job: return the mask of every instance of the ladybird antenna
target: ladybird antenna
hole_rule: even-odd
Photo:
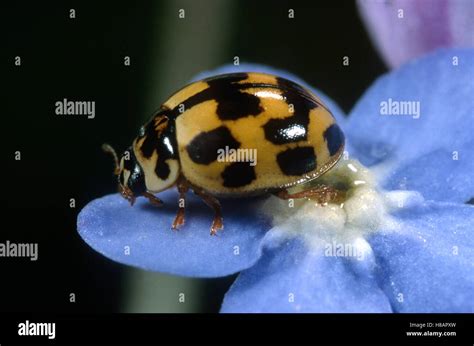
[[[114,162],[115,167],[114,168],[114,173],[115,175],[119,175],[120,173],[120,169],[118,157],[115,150],[114,150],[112,146],[106,143],[105,142],[102,146],[102,150],[106,153],[112,155]]]

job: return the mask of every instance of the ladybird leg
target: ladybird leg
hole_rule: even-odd
[[[193,188],[194,193],[200,197],[210,208],[214,210],[215,213],[212,225],[211,224],[210,235],[216,235],[218,231],[224,228],[222,214],[221,205],[218,199],[201,189],[197,188]]]
[[[173,220],[172,229],[176,230],[181,226],[184,224],[185,218],[185,204],[186,194],[189,188],[189,186],[185,180],[184,179],[180,179],[177,184],[177,186],[179,194],[179,206],[177,214],[174,221]]]
[[[345,200],[346,192],[327,185],[320,185],[313,188],[299,192],[295,193],[290,193],[285,189],[274,194],[281,199],[292,199],[309,198],[316,201],[318,204],[337,203],[341,203]]]
[[[152,205],[157,206],[162,206],[163,204],[162,200],[161,200],[157,197],[151,193],[147,192],[145,192],[144,191],[143,196],[147,198]]]
[[[130,202],[131,206],[133,206],[135,202],[136,198],[128,187],[122,187],[119,185],[118,191],[126,200]]]

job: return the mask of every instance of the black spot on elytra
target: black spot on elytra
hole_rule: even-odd
[[[287,79],[281,77],[277,77],[276,79],[279,87],[284,90],[291,90],[296,92],[306,98],[310,99],[314,99],[314,97],[309,93],[307,89],[296,83]]]
[[[216,113],[221,120],[235,120],[243,117],[259,115],[263,110],[260,105],[260,100],[257,96],[235,90],[230,88],[228,89],[220,89],[219,94],[215,94],[215,98],[218,103],[218,105]]]
[[[308,129],[309,121],[310,121],[309,116],[310,111],[318,106],[317,102],[314,99],[306,90],[297,84],[288,80],[278,77],[277,79],[278,85],[282,91],[282,95],[288,105],[292,105],[294,113],[293,115],[282,119],[271,119],[261,127],[263,127],[266,139],[271,142],[277,145],[297,142],[307,140]]]
[[[281,170],[285,175],[298,176],[313,171],[316,167],[317,163],[316,156],[312,147],[299,147],[292,149],[288,149],[279,153],[277,156],[277,161],[279,166]]]
[[[344,142],[344,135],[342,131],[338,125],[336,124],[331,124],[325,131],[323,135],[326,141],[327,147],[329,152],[331,156],[337,153],[337,152],[343,144]]]
[[[140,129],[138,138],[142,138],[145,137],[143,142],[141,146],[140,145],[140,150],[145,158],[150,158],[153,154],[154,151],[158,148],[160,140],[159,135],[155,129],[155,117],[162,115],[156,115],[144,126]]]
[[[142,155],[146,158],[150,158],[155,150],[156,150],[158,157],[155,169],[155,172],[159,178],[163,180],[167,179],[170,173],[169,165],[165,161],[169,159],[176,159],[178,158],[176,137],[174,120],[170,119],[169,118],[167,127],[165,128],[159,134],[155,129],[155,119],[159,116],[161,122],[167,121],[165,117],[169,117],[166,110],[162,110],[157,114],[144,126],[144,130],[140,130],[140,134],[139,138],[144,137],[145,138],[140,148]]]
[[[248,79],[248,73],[242,72],[238,72],[234,73],[230,73],[207,78],[202,81],[204,81],[208,83],[214,83],[219,81],[219,84],[221,81],[225,81],[228,83],[235,83]]]
[[[296,142],[306,140],[308,131],[309,117],[300,114],[285,118],[281,119],[271,119],[266,123],[262,126],[265,134],[265,138],[269,141],[275,144],[283,144]]]
[[[192,161],[199,164],[209,164],[217,160],[219,149],[225,149],[226,145],[230,149],[236,149],[240,147],[240,143],[233,137],[229,129],[224,126],[222,126],[207,132],[203,132],[194,137],[191,142],[187,145],[186,149]]]
[[[212,91],[213,97],[218,103],[217,112],[218,117],[222,120],[234,120],[252,115],[257,115],[263,111],[262,107],[260,105],[260,100],[257,96],[239,91],[243,87],[236,82],[247,79],[249,74],[244,73],[228,76],[225,78],[220,78],[208,80],[209,87]]]
[[[247,162],[235,162],[225,168],[221,175],[223,179],[223,186],[233,188],[241,187],[249,184],[256,179],[255,168]]]
[[[237,83],[248,78],[248,73],[234,73],[215,77],[203,80],[210,86],[208,88],[190,97],[181,103],[186,111],[197,105],[210,100],[215,100],[217,103],[217,115],[222,120],[235,120],[244,117],[255,116],[261,113],[263,109],[260,104],[260,99],[256,96],[240,91],[250,86]],[[172,116],[176,118],[180,114],[178,105],[172,112]]]
[[[155,172],[158,177],[163,180],[166,180],[168,177],[170,173],[170,169],[168,164],[163,160],[158,159],[155,169]]]

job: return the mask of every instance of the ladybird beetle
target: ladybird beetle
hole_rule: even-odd
[[[157,206],[163,203],[154,194],[177,185],[181,203],[172,226],[173,230],[184,224],[184,204],[186,192],[190,189],[214,210],[215,214],[211,229],[212,236],[224,226],[218,197],[238,197],[271,193],[285,199],[313,196],[334,197],[337,191],[326,186],[322,186],[291,195],[286,189],[315,179],[329,170],[341,157],[344,147],[344,135],[331,113],[318,97],[297,83],[274,75],[259,73],[232,73],[213,77],[189,84],[170,97],[144,126],[140,128],[138,135],[119,161],[110,145],[104,145],[104,149],[115,156],[115,173],[118,177],[119,191],[133,206],[136,196],[144,196]],[[254,162],[235,160],[238,150],[256,153]]]

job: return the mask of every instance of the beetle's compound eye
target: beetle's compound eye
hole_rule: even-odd
[[[119,165],[120,173],[118,178],[119,182],[120,192],[125,199],[129,200],[133,204],[135,197],[139,196],[146,191],[143,171],[141,167],[137,161],[132,149],[130,148],[125,151],[121,158]]]

